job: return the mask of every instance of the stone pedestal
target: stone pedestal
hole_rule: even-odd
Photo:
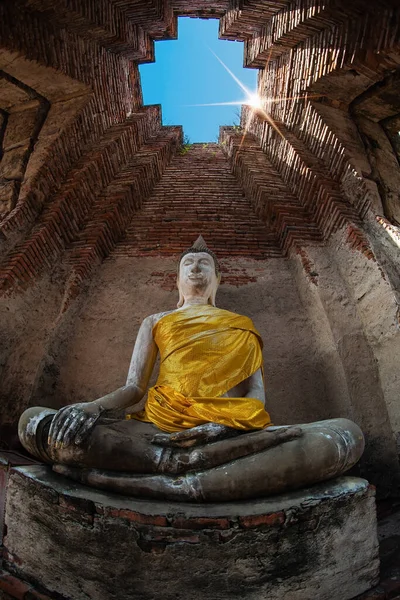
[[[52,473],[47,466],[17,467],[10,472],[6,509],[5,568],[20,579],[27,581],[52,598],[79,600],[130,600],[239,599],[264,600],[349,600],[376,584],[378,575],[378,549],[373,488],[363,479],[344,477],[299,491],[271,498],[235,503],[193,505],[135,500],[101,492],[76,484]]]

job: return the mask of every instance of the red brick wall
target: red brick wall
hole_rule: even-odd
[[[134,216],[127,230],[125,239],[116,248],[114,255],[123,256],[168,256],[178,254],[191,245],[201,233],[210,247],[222,258],[236,256],[256,258],[266,258],[280,255],[274,234],[256,215],[250,200],[245,198],[243,190],[231,172],[229,164],[220,147],[216,144],[192,144],[184,154],[178,154],[166,169],[162,178],[144,204],[142,210]]]

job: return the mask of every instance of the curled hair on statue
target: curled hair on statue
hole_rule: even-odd
[[[178,281],[179,283],[179,272],[180,264],[182,260],[187,254],[198,253],[202,252],[210,255],[214,261],[215,273],[217,277],[218,285],[221,278],[220,270],[220,266],[218,260],[216,256],[207,246],[205,241],[201,235],[199,236],[192,246],[183,252],[180,257],[178,264],[177,271]],[[213,288],[211,296],[208,299],[208,303],[213,306],[216,306],[215,302],[217,289]],[[177,308],[180,308],[184,303],[184,299],[178,284],[179,294],[179,298]]]

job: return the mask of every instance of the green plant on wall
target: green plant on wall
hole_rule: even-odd
[[[242,130],[241,123],[241,112],[237,109],[235,112],[235,117],[234,121],[231,126],[235,133],[237,133],[241,131]]]
[[[179,153],[182,155],[184,155],[188,153],[191,147],[191,145],[190,138],[186,135],[188,134],[184,134],[182,144],[180,148]]]

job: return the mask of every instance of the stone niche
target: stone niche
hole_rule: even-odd
[[[142,599],[182,600],[188,598],[206,600],[241,598],[252,600],[311,600],[348,600],[377,584],[379,565],[374,490],[365,480],[347,476],[284,495],[237,503],[205,504],[184,504],[138,500],[100,492],[71,482],[52,473],[49,467],[34,465],[15,468],[10,471],[7,495],[4,565],[8,572],[8,580],[28,582],[40,597],[75,600]]]

